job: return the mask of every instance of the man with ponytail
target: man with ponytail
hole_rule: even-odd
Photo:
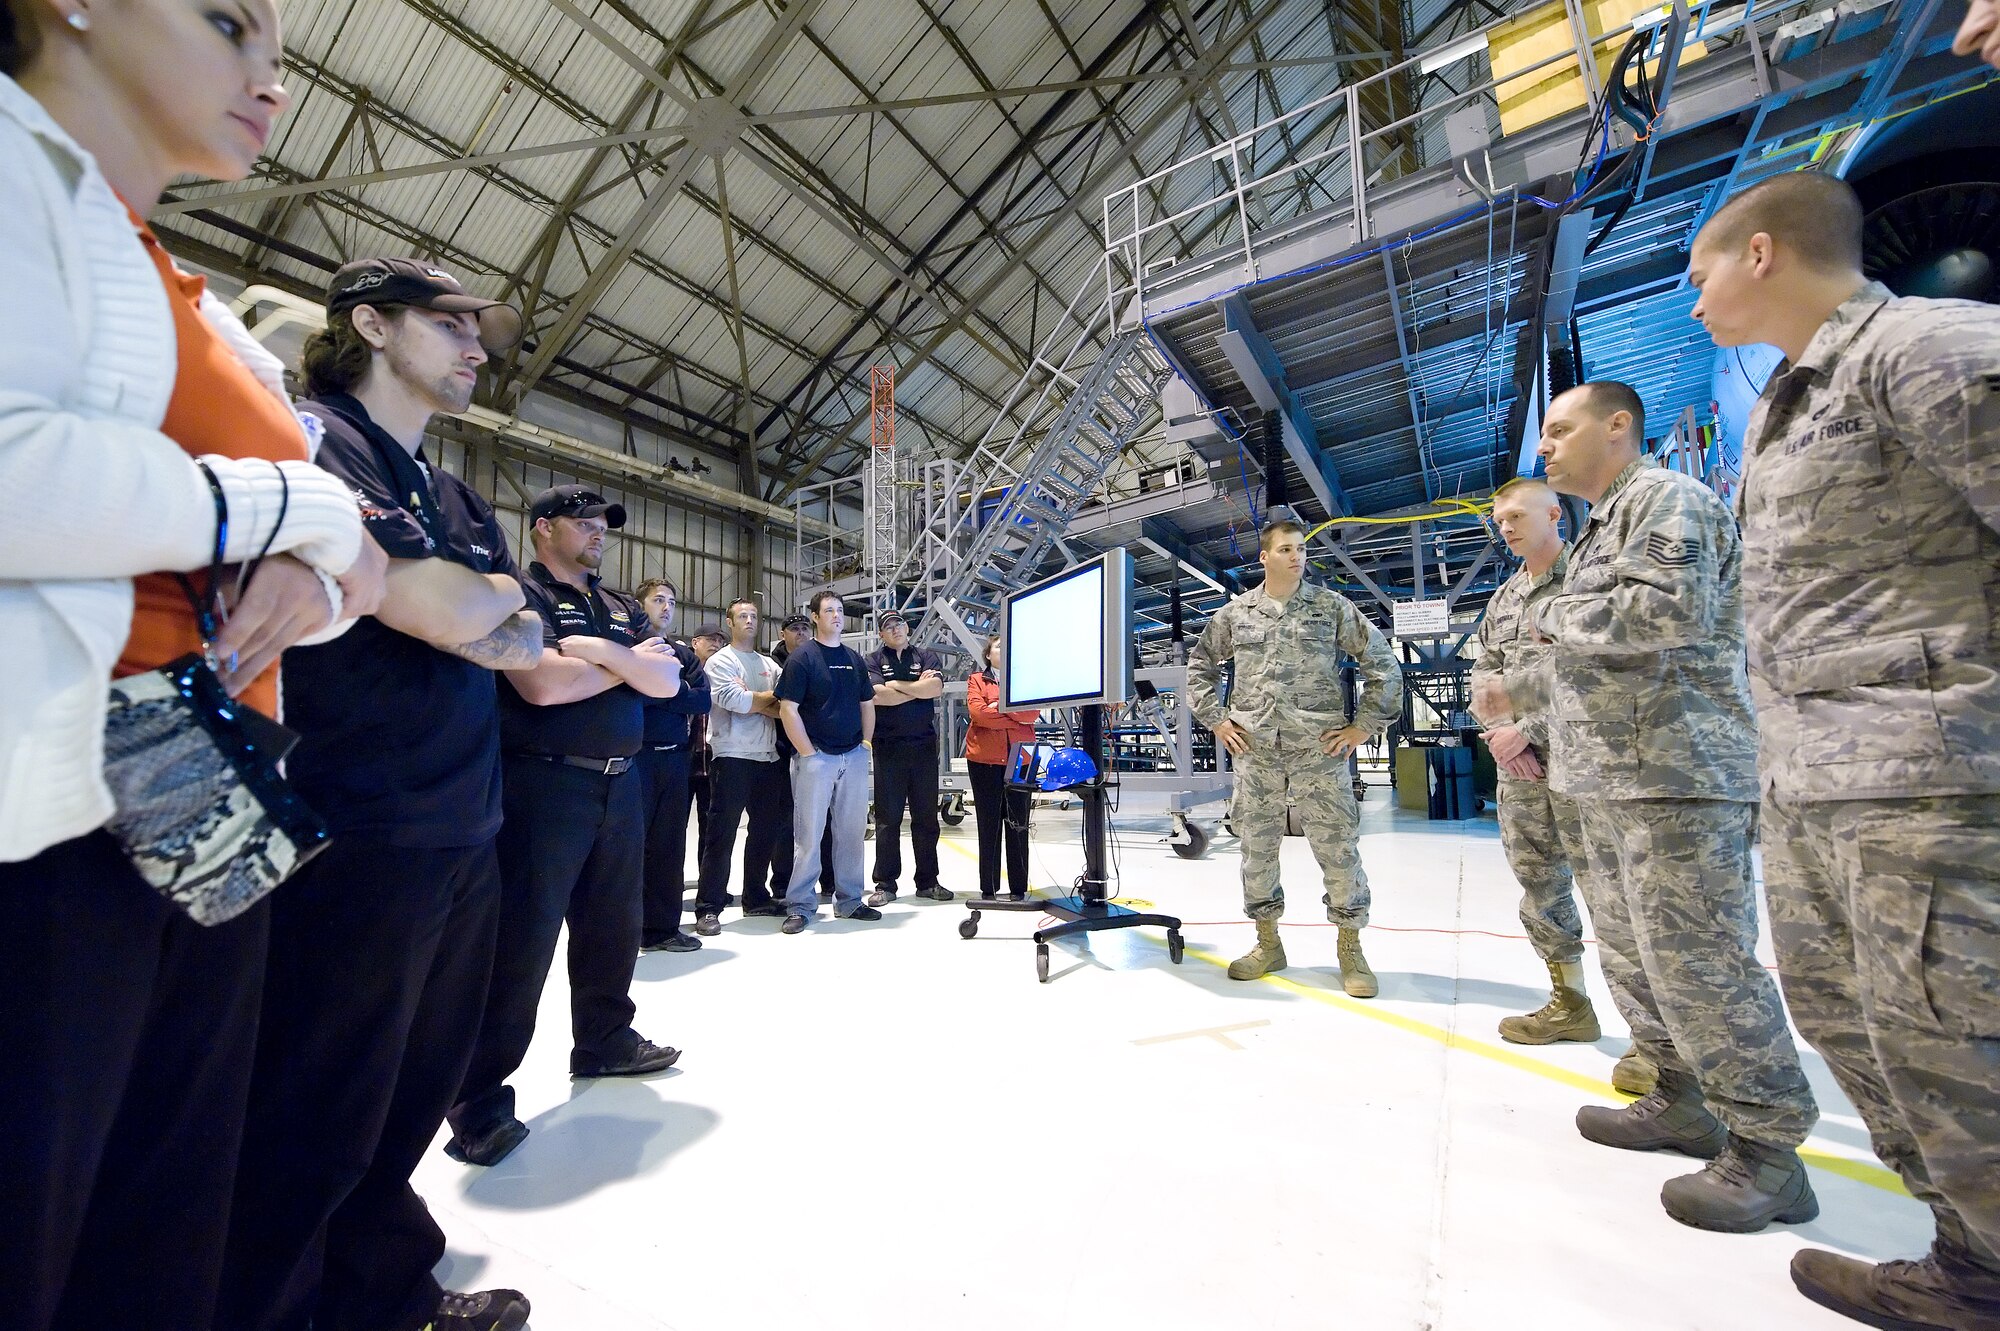
[[[292,781],[336,833],[331,847],[275,896],[271,952],[244,1150],[232,1216],[219,1331],[314,1327],[321,1331],[491,1331],[525,1322],[528,1302],[514,1291],[447,1294],[431,1275],[446,1242],[409,1180],[457,1095],[486,1003],[502,897],[495,845],[502,816],[496,672],[537,662],[544,637],[491,506],[466,483],[431,464],[423,446],[432,415],[466,408],[488,353],[512,345],[521,324],[516,310],[468,294],[442,269],[407,259],[350,262],[332,278],[326,328],[308,338],[302,361],[307,413],[324,429],[317,461],[352,489],[367,529],[390,557],[383,605],[340,639],[286,655],[288,722],[303,736],[289,763]]]

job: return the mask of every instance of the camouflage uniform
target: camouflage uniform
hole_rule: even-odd
[[[1798,360],[1774,372],[1750,420],[1741,503],[1751,676],[1762,721],[1765,872],[1779,963],[1795,1019],[1868,1124],[1876,1152],[1936,1214],[1940,1238],[2000,1274],[2000,308],[1964,302],[1896,298],[1872,283],[1838,308]]]
[[[1557,645],[1552,706],[1553,789],[1579,802],[1586,859],[1579,872],[1612,991],[1641,1051],[1663,1073],[1690,1075],[1699,1083],[1709,1110],[1739,1136],[1770,1147],[1793,1148],[1807,1136],[1818,1113],[1797,1058],[1777,985],[1755,956],[1757,926],[1750,849],[1754,818],[1756,733],[1745,672],[1736,525],[1720,499],[1698,481],[1640,458],[1620,473],[1594,507],[1574,547],[1563,591],[1535,606],[1531,624]]]
[[[1272,598],[1260,587],[1235,598],[1209,621],[1189,658],[1189,697],[1196,719],[1211,729],[1227,718],[1248,733],[1252,749],[1236,759],[1230,821],[1242,844],[1245,909],[1250,919],[1277,920],[1285,911],[1279,860],[1288,804],[1296,808],[1324,876],[1329,921],[1347,928],[1365,927],[1370,904],[1369,886],[1358,853],[1358,811],[1347,760],[1324,753],[1320,734],[1351,724],[1345,712],[1339,662],[1342,651],[1358,661],[1362,682],[1353,722],[1378,734],[1401,715],[1401,671],[1385,638],[1344,596],[1304,581],[1288,602]],[[1221,667],[1232,659],[1236,663],[1227,710],[1220,698]]]
[[[1498,777],[1500,834],[1508,863],[1524,891],[1519,916],[1539,957],[1549,963],[1574,962],[1582,958],[1582,925],[1572,891],[1572,860],[1579,858],[1577,807],[1566,797],[1552,794],[1546,781],[1516,778],[1502,770]],[[1567,545],[1549,572],[1537,577],[1524,565],[1491,597],[1477,635],[1482,650],[1471,674],[1475,687],[1485,678],[1497,680],[1508,692],[1514,723],[1544,759],[1548,754],[1548,713],[1552,675],[1551,649],[1527,632],[1526,613],[1561,590],[1568,565]]]

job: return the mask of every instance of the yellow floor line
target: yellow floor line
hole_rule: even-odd
[[[1527,1055],[1515,1049],[1470,1037],[1348,995],[1291,980],[1281,975],[1265,975],[1259,982],[1391,1027],[1606,1100],[1627,1100],[1609,1082]],[[1842,1177],[1900,1195],[1910,1195],[1894,1172],[1870,1163],[1806,1148],[1799,1155],[1813,1166]],[[1223,969],[1229,961],[1189,943],[1184,954]],[[976,854],[951,841],[943,842],[976,860]],[[1164,948],[1165,939],[1147,930],[1140,931]]]

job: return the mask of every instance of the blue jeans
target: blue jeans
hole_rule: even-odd
[[[824,831],[831,826],[835,883],[835,915],[846,918],[862,905],[864,874],[863,842],[870,794],[869,751],[859,746],[843,754],[818,753],[790,760],[794,805],[793,817],[794,871],[785,896],[786,913],[813,918],[818,905],[819,848]]]

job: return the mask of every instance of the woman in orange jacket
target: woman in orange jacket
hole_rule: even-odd
[[[980,897],[995,899],[999,886],[1004,822],[1005,859],[1011,900],[1025,900],[1029,883],[1027,828],[1031,806],[1030,794],[1006,789],[1006,766],[1013,743],[1032,743],[1038,711],[1001,712],[998,708],[1000,692],[996,674],[1001,639],[988,636],[983,654],[986,665],[968,678],[968,705],[970,725],[966,743],[967,766],[974,799],[979,851]]]

